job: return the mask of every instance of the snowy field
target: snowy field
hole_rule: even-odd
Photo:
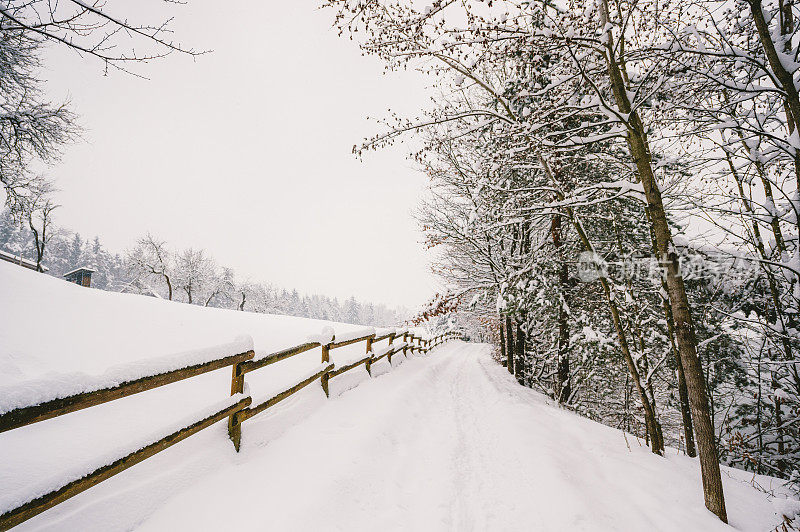
[[[622,433],[557,408],[536,392],[517,385],[507,372],[490,359],[488,346],[451,342],[422,357],[394,357],[395,369],[384,360],[375,366],[373,379],[361,367],[332,380],[329,400],[315,384],[243,425],[242,450],[235,454],[222,422],[17,527],[21,530],[547,530],[730,530],[703,507],[698,463],[669,450],[666,458],[656,457],[629,435],[630,450]],[[154,363],[141,360],[227,344],[243,333],[252,336],[257,357],[299,343],[329,325],[343,335],[361,328],[304,319],[201,308],[142,297],[86,289],[0,262],[0,397],[22,397],[20,390],[41,390],[44,381],[56,389],[77,372],[79,382],[91,382],[95,375],[135,372]],[[231,370],[227,369],[12,431],[0,434],[0,513],[93,467],[149,434],[156,434],[228,396]],[[780,523],[777,503],[763,491],[780,492],[779,481],[723,468],[730,523],[738,530],[767,531]],[[320,363],[318,349],[247,375],[254,401],[284,388]],[[363,355],[364,343],[332,351],[334,361],[341,364]]]
[[[365,332],[365,327],[316,320],[198,307],[141,296],[88,289],[0,261],[0,412],[90,388],[94,383],[109,383],[152,373],[154,368],[170,369],[185,362],[212,359],[254,348],[257,358],[320,336],[324,328],[333,328],[340,339]],[[0,434],[0,513],[58,487],[137,447],[136,443],[154,439],[230,396],[230,367],[201,376],[12,431]],[[254,404],[289,387],[320,365],[320,349],[318,348],[249,374],[246,378]],[[172,461],[178,470],[184,462],[207,461],[212,465],[224,458],[230,444],[222,422],[172,449]],[[364,342],[331,351],[331,359],[340,366],[365,356]],[[366,373],[357,369],[332,380],[333,391],[357,385]],[[147,471],[141,479],[135,470],[120,476],[140,482],[163,473],[163,465],[149,471],[150,461],[135,468]],[[152,491],[164,497],[181,480],[179,474]],[[126,528],[131,524],[122,518],[117,526],[98,521],[97,529]],[[208,454],[181,451],[182,445],[214,449]],[[266,413],[245,423],[245,441],[253,428]],[[102,486],[77,498],[88,501],[104,490]],[[44,523],[58,508],[28,523]],[[319,385],[298,395],[317,396]],[[375,366],[378,370],[387,363],[384,359]],[[375,343],[376,351],[388,342]]]

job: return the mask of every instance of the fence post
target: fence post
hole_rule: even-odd
[[[230,415],[228,421],[228,433],[236,451],[239,452],[241,440],[241,421],[239,418],[239,412],[237,411]],[[231,392],[231,396],[244,391],[244,374],[241,370],[241,362],[232,366]],[[254,352],[250,351],[252,354],[250,358],[254,357]]]
[[[408,357],[407,353],[408,349],[407,341],[408,333],[407,331],[403,333],[403,341],[405,345],[404,345],[403,350],[403,354],[406,358]]]
[[[330,362],[330,345],[335,341],[335,337],[331,338],[330,343],[321,345],[322,354],[321,359],[322,363],[326,364]],[[330,376],[327,371],[321,375],[321,385],[326,396],[329,397],[329,382]]]
[[[368,373],[371,377],[371,367],[372,357],[370,354],[372,347],[374,335],[367,338],[366,341],[366,352],[365,354],[369,357],[365,363],[365,366]]]
[[[394,333],[390,333],[388,340],[390,341],[388,343],[390,347],[393,343],[394,338],[395,334]],[[392,359],[392,354],[391,349],[388,355],[387,354],[388,361],[391,367]]]

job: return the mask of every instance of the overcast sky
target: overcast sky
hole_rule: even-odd
[[[435,285],[412,212],[425,193],[426,179],[405,157],[407,144],[367,155],[361,163],[351,153],[352,146],[379,129],[365,117],[385,116],[388,108],[411,114],[426,102],[423,80],[411,73],[385,75],[376,59],[362,57],[355,43],[331,30],[332,13],[317,10],[317,2],[306,0],[287,2],[218,2],[196,0],[174,8],[176,38],[197,49],[210,49],[214,52],[195,60],[174,55],[137,69],[150,80],[114,73],[104,78],[101,63],[55,47],[46,54],[48,89],[57,100],[68,96],[84,130],[84,140],[65,148],[63,160],[51,170],[60,190],[56,222],[89,237],[98,235],[109,249],[123,251],[148,230],[178,247],[206,248],[221,264],[235,268],[239,276],[299,290],[415,307],[432,295]],[[115,16],[120,8],[139,9],[139,3],[109,3]],[[124,14],[137,21],[159,22],[138,11]]]

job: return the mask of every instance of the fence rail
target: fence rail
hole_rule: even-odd
[[[245,373],[256,370],[276,362],[284,360],[291,357],[321,346],[320,342],[310,342],[285,349],[281,351],[271,354],[257,360],[250,360],[240,364],[242,373]]]
[[[182,428],[125,455],[61,487],[27,502],[0,515],[0,530],[7,530],[72,497],[224,419],[228,418],[228,434],[237,452],[240,448],[242,423],[285,399],[319,379],[324,392],[329,395],[328,380],[363,365],[371,376],[371,365],[387,357],[390,363],[394,354],[426,353],[434,347],[457,337],[457,333],[451,332],[426,340],[407,331],[395,331],[379,335],[371,334],[336,342],[334,335],[328,343],[308,342],[278,351],[257,359],[253,350],[222,357],[209,361],[124,382],[116,386],[80,393],[34,405],[19,408],[0,414],[0,433],[115,400],[230,366],[232,370],[231,387],[231,399],[223,406]],[[246,374],[318,347],[322,348],[321,367],[299,383],[252,407],[252,397],[243,394]],[[365,357],[338,368],[330,360],[330,350],[365,342]],[[389,344],[376,352],[372,344],[388,339]],[[394,345],[394,339],[401,339],[400,343]]]
[[[15,409],[0,415],[0,433],[30,424],[49,419],[125,397],[239,363],[254,358],[254,351],[249,351],[242,353],[228,356],[198,364],[125,382],[113,387],[73,395],[63,398],[56,399],[36,405]]]

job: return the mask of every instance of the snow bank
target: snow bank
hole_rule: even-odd
[[[376,331],[376,336],[382,336],[391,333],[395,334],[395,338],[401,336],[405,333],[408,332],[408,328],[377,328]]]
[[[367,327],[347,332],[343,332],[335,334],[335,342],[344,342],[371,335],[376,334],[375,329],[371,327]]]
[[[313,334],[308,336],[307,338],[309,342],[316,342],[325,345],[330,343],[334,340],[335,334],[335,330],[329,326],[324,326],[319,334]]]
[[[329,334],[345,335],[364,330],[362,326],[288,316],[270,315],[189,305],[143,296],[89,289],[4,262],[0,264],[0,387],[46,378],[51,374],[82,373],[88,375],[101,375],[114,366],[188,353],[200,354],[211,346],[225,345],[242,334],[252,337],[256,358],[302,343],[309,336],[327,340]]]
[[[112,293],[83,287],[0,261],[0,412],[78,393],[116,385],[125,381],[254,349],[257,358],[303,343],[310,334],[328,342],[333,335],[361,334],[363,327],[326,321],[201,307],[131,294]],[[0,434],[0,513],[80,475],[181,425],[215,401],[230,401],[230,367]],[[75,498],[85,507],[113,493],[124,493],[147,485],[146,491],[128,511],[129,524],[123,526],[99,507],[95,511],[96,525],[84,523],[73,530],[102,530],[128,528],[143,518],[141,512],[163,502],[175,488],[191,484],[200,472],[220,466],[236,456],[221,424],[192,437],[176,446]],[[319,347],[246,375],[246,385],[255,397],[271,396],[290,387],[320,368]],[[302,402],[313,410],[325,402],[321,387],[313,385],[280,405]],[[248,421],[243,436],[244,442],[273,437],[274,431],[260,433],[255,427],[270,420],[276,414],[269,411]],[[363,343],[335,350],[336,363],[346,356],[364,356]],[[59,506],[44,513],[41,520],[47,521],[70,511]]]
[[[43,480],[37,482],[24,492],[14,492],[4,490],[0,492],[0,513],[9,509],[15,508],[89,474],[96,470],[162,439],[167,436],[197,422],[213,415],[235,404],[247,396],[243,394],[234,394],[228,398],[210,405],[188,416],[161,427],[157,430],[95,457],[90,461],[77,464],[67,464],[67,468]]]
[[[377,348],[372,349],[372,355],[374,358],[378,358],[393,350],[396,346],[391,344]]]
[[[392,333],[396,335],[401,334],[403,333],[397,331],[399,331],[399,329],[391,328],[377,328],[375,331],[376,336],[381,336],[386,335]]]
[[[241,335],[234,341],[229,343],[167,356],[144,359],[136,362],[115,366],[96,376],[79,373],[50,374],[46,378],[26,381],[19,384],[0,386],[0,414],[19,408],[37,405],[42,403],[76,394],[90,392],[112,387],[144,377],[160,374],[229,356],[243,353],[254,348],[251,336]]]

